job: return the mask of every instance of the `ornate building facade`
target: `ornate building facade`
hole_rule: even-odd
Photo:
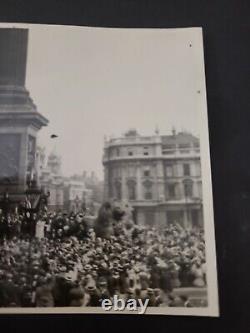
[[[130,130],[123,137],[111,139],[105,141],[103,161],[104,169],[104,198],[107,200],[116,200],[120,201],[127,200],[134,207],[134,218],[136,223],[154,226],[165,226],[171,223],[178,223],[186,227],[203,226],[202,199],[202,190],[199,139],[189,133],[184,132],[176,133],[174,129],[171,135],[159,135],[158,131],[152,136],[141,136],[134,130]]]
[[[93,190],[89,188],[84,176],[80,175],[72,175],[71,177],[67,177],[63,176],[61,169],[62,162],[60,156],[55,152],[51,152],[47,158],[46,157],[45,149],[38,147],[37,151],[38,171],[39,187],[41,187],[45,193],[49,192],[50,194],[48,201],[48,206],[50,210],[63,210],[75,212],[79,212],[85,208],[91,206],[93,197]]]

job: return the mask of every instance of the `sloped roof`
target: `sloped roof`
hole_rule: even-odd
[[[167,135],[161,136],[163,145],[169,145],[174,144],[172,145],[179,144],[190,144],[194,143],[195,144],[199,144],[199,139],[190,133],[184,132],[178,132],[180,133],[169,135]]]

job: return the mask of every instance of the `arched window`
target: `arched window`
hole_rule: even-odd
[[[127,184],[128,190],[128,200],[136,200],[136,182],[133,180],[128,180]]]
[[[184,180],[184,193],[185,197],[193,197],[193,181],[190,179],[186,179],[188,180]]]
[[[117,200],[121,200],[122,196],[122,192],[121,183],[120,181],[116,181],[115,184],[115,195]]]
[[[190,174],[190,164],[186,163],[184,164],[183,165],[183,175],[186,176],[190,176],[191,172]]]
[[[175,199],[176,197],[176,184],[174,183],[169,183],[168,185],[167,183],[167,188],[168,198],[171,199]]]
[[[148,180],[147,180],[143,183],[144,187],[144,199],[147,200],[151,200],[153,196],[152,191],[152,182]]]

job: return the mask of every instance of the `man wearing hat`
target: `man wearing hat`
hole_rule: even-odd
[[[87,306],[97,307],[102,305],[101,304],[100,298],[101,300],[100,294],[95,285],[89,285],[85,290],[89,295],[89,300]]]
[[[54,305],[54,300],[52,292],[52,284],[47,281],[47,279],[42,277],[42,278],[39,279],[39,285],[36,289],[36,300],[35,298],[36,307],[53,307]]]
[[[52,292],[54,299],[55,306],[62,307],[69,306],[70,300],[69,293],[71,289],[74,285],[71,280],[67,279],[66,274],[62,272],[63,273],[58,274],[56,277],[55,283],[53,287]]]
[[[156,306],[156,299],[154,291],[152,288],[147,288],[147,297],[145,297],[149,299],[148,306]]]
[[[106,278],[101,276],[98,281],[97,284],[98,289],[100,294],[100,299],[110,299],[110,294],[108,290],[108,286]]]
[[[84,291],[79,282],[77,280],[72,287],[69,292],[69,306],[72,306],[79,307],[84,305]]]
[[[115,268],[113,271],[113,272],[109,279],[108,284],[108,290],[110,291],[110,295],[113,296],[114,296],[116,290],[119,290],[119,292],[121,288],[120,287],[120,276],[119,271]]]

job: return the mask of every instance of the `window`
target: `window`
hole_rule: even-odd
[[[152,182],[148,180],[149,181],[146,181],[143,183],[144,187],[144,199],[147,200],[151,200],[153,196],[152,193]]]
[[[166,168],[166,176],[169,177],[173,177],[173,166],[171,165],[167,165]]]
[[[182,154],[190,153],[190,150],[188,149],[181,149],[180,152]]]
[[[118,180],[115,184],[115,192],[116,198],[117,200],[121,200],[122,195],[121,190],[121,184]]]
[[[176,196],[175,188],[175,184],[168,184],[168,194],[169,198],[175,198]]]
[[[144,178],[145,177],[149,177],[151,173],[150,167],[151,166],[148,165],[144,166],[143,171]]]
[[[173,151],[171,150],[166,150],[161,152],[163,153],[161,154],[165,155],[169,155],[173,154]]]
[[[120,156],[120,151],[118,147],[116,150],[116,156]]]
[[[189,176],[190,174],[190,165],[188,164],[184,164],[183,167],[183,173],[185,176]]]
[[[128,154],[129,156],[133,156],[133,152],[132,151],[128,151]]]
[[[193,195],[193,183],[190,179],[189,181],[185,181],[184,184],[184,191],[185,197],[192,197]]]
[[[179,148],[184,149],[190,148],[190,144],[184,144],[186,143],[182,144],[179,144]]]
[[[177,210],[179,211],[167,211],[167,224],[169,225],[173,224],[177,224],[177,223],[181,225],[183,225],[183,211],[181,211]]]
[[[145,191],[144,198],[146,200],[151,200],[152,198],[152,192],[151,191],[147,191],[146,193]]]
[[[131,200],[136,200],[136,182],[134,181],[128,181],[127,185],[128,187],[128,199]]]
[[[163,144],[162,147],[162,149],[175,149],[176,147],[176,145],[174,144]]]
[[[149,155],[148,148],[149,147],[144,147],[143,151],[143,155],[146,155],[144,156]]]
[[[163,144],[162,147],[162,153],[163,155],[174,154],[176,150],[176,145],[174,144]]]

